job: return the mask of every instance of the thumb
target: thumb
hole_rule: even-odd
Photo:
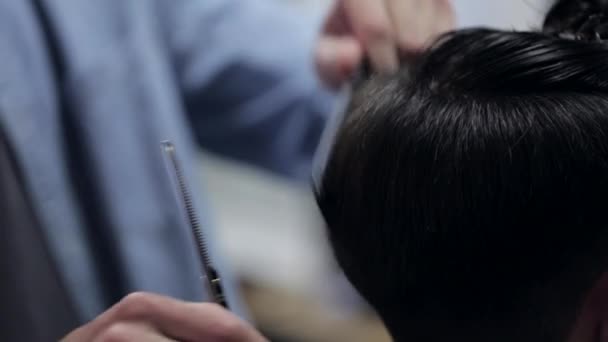
[[[352,76],[362,60],[363,53],[361,46],[354,37],[341,37],[323,36],[317,46],[316,57],[316,63],[318,72],[320,77],[326,85],[333,88],[337,88],[345,82]]]

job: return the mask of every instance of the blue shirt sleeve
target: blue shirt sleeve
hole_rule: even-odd
[[[178,76],[185,95],[185,103],[199,143],[208,150],[255,164],[284,175],[305,179],[310,177],[312,157],[336,95],[323,87],[318,78],[313,59],[316,43],[320,34],[321,16],[306,15],[291,6],[272,0],[215,0],[193,1],[170,2],[172,19],[169,41]]]

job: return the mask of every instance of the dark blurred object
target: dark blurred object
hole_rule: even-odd
[[[39,225],[31,208],[27,193],[22,181],[17,163],[12,154],[3,132],[0,126],[0,280],[0,341],[48,341],[57,340],[78,324],[72,304],[53,264],[40,231]]]

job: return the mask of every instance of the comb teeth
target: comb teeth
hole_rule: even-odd
[[[185,209],[198,249],[199,255],[204,268],[208,271],[213,269],[211,260],[204,234],[201,227],[200,222],[196,213],[191,195],[187,188],[185,178],[175,155],[175,146],[170,142],[166,141],[162,143],[163,148],[169,153],[171,161]]]
[[[187,189],[185,182],[184,177],[180,169],[176,167],[176,174],[179,185],[183,198],[188,218],[190,222],[196,242],[199,248],[199,252],[202,260],[206,267],[211,267],[211,261],[205,238],[198,218],[195,211],[191,195]]]

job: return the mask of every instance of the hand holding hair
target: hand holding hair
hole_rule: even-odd
[[[324,34],[317,48],[317,66],[322,79],[328,84],[335,87],[348,80],[359,66],[363,58],[367,58],[375,71],[383,73],[391,73],[398,70],[400,60],[404,57],[421,53],[438,35],[454,28],[454,13],[449,0],[338,0],[327,22]]]

